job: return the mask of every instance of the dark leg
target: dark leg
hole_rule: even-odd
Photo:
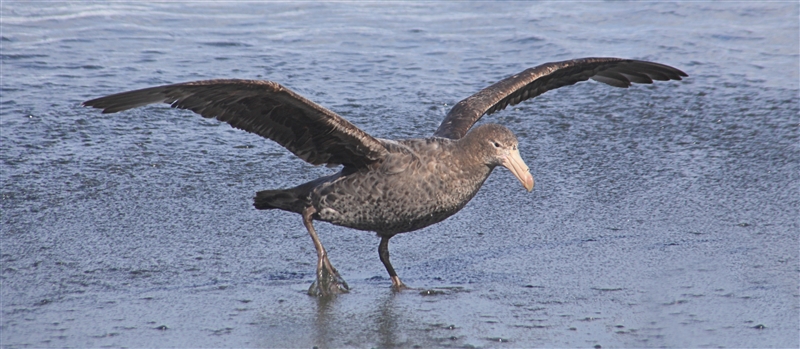
[[[317,280],[311,286],[308,291],[309,295],[316,296],[327,296],[344,292],[348,292],[349,288],[347,284],[341,277],[336,269],[332,265],[327,256],[327,253],[320,240],[313,226],[312,217],[316,210],[312,205],[304,209],[302,214],[304,223],[312,239],[318,254],[318,260],[316,272],[317,274]]]
[[[378,251],[380,258],[391,278],[392,282],[392,288],[396,290],[407,288],[401,281],[397,275],[393,267],[390,262],[389,255],[388,244],[390,237],[381,236],[381,240]]]

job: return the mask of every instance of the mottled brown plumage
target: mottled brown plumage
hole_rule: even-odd
[[[309,290],[309,294],[324,295],[347,291],[347,285],[330,262],[312,223],[315,219],[357,229],[376,232],[380,236],[379,255],[391,278],[394,289],[405,288],[389,261],[388,240],[396,234],[416,230],[441,221],[459,211],[474,196],[496,166],[508,167],[529,192],[533,187],[533,178],[519,154],[517,140],[511,131],[501,125],[485,124],[470,130],[481,117],[556,88],[591,79],[618,87],[628,87],[632,83],[651,83],[655,80],[680,80],[686,74],[674,68],[657,63],[613,58],[586,58],[540,65],[495,83],[455,105],[432,137],[420,139],[390,140],[374,138],[333,112],[308,100],[275,82],[250,80],[209,80],[162,86],[121,93],[87,101],[84,105],[103,109],[103,113],[112,113],[153,103],[169,103],[173,107],[191,110],[207,118],[216,118],[238,128],[274,140],[302,159],[313,164],[344,165],[340,172],[289,189],[267,190],[256,193],[254,206],[259,209],[278,209],[300,213],[318,252],[317,279]]]

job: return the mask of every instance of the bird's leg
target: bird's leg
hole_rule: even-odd
[[[309,287],[308,294],[314,296],[327,296],[340,293],[348,292],[349,288],[346,282],[332,265],[328,258],[327,253],[318,236],[313,226],[312,217],[316,210],[312,205],[303,210],[302,214],[304,224],[308,231],[312,239],[318,254],[318,259],[316,273],[317,274],[316,281]]]
[[[390,262],[389,256],[388,243],[391,236],[381,236],[381,241],[378,250],[380,259],[384,265],[391,278],[392,282],[392,288],[397,291],[408,288],[401,281]]]

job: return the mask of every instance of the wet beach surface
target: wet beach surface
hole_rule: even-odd
[[[1,219],[0,224],[1,347],[537,347],[799,347],[800,211],[799,15],[797,2],[749,3],[459,3],[325,4],[257,3],[75,4],[6,2],[2,3],[2,95],[0,102]],[[674,66],[690,74],[686,80],[618,89],[590,81],[554,91],[481,120],[506,125],[520,138],[520,151],[537,181],[529,195],[508,171],[499,167],[464,210],[438,225],[392,238],[392,260],[404,282],[417,289],[395,294],[377,254],[378,239],[374,234],[318,223],[320,237],[352,291],[334,299],[315,299],[304,293],[313,280],[316,254],[298,214],[254,210],[250,200],[257,190],[290,187],[337,170],[306,164],[275,143],[185,111],[155,106],[107,116],[79,105],[87,99],[147,86],[213,78],[266,79],[276,81],[341,115],[371,134],[383,138],[429,137],[455,102],[502,78],[541,63],[590,56],[612,56],[650,60]]]

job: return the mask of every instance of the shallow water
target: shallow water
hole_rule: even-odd
[[[0,158],[2,162],[1,343],[3,347],[552,347],[798,347],[800,192],[798,3],[487,3],[297,4],[115,3],[111,5],[2,2],[2,94],[0,108]],[[373,234],[317,223],[332,260],[353,289],[349,294],[323,301],[304,294],[314,275],[315,251],[297,214],[253,210],[250,199],[256,190],[292,186],[335,170],[307,165],[276,144],[192,114],[159,106],[106,116],[78,105],[86,99],[152,85],[221,77],[275,80],[331,109],[375,136],[391,138],[430,136],[452,104],[495,81],[540,63],[587,56],[615,56],[652,60],[678,67],[691,75],[683,81],[617,89],[591,82],[554,91],[485,119],[508,126],[518,135],[522,154],[536,178],[536,189],[528,195],[507,170],[497,169],[468,207],[443,223],[392,239],[392,260],[404,282],[419,289],[395,294],[376,253],[378,240]]]

